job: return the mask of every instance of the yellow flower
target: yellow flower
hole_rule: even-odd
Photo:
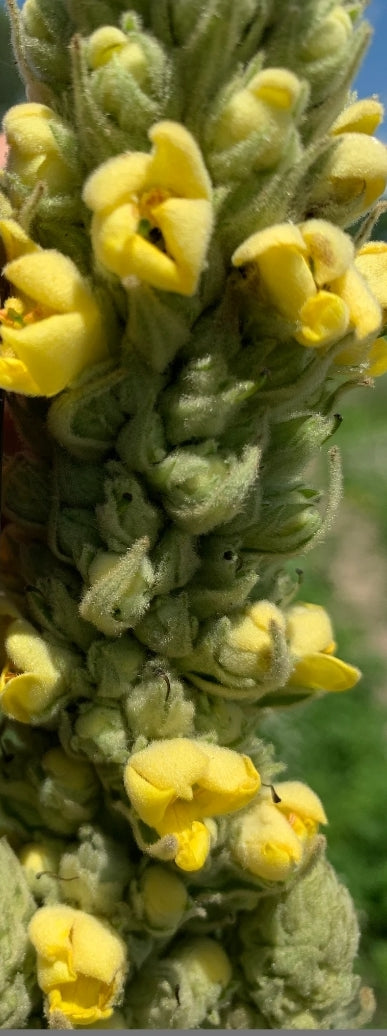
[[[294,325],[294,336],[299,343],[307,347],[322,348],[338,341],[351,331],[357,341],[363,341],[377,334],[381,324],[381,310],[378,302],[354,265],[354,245],[349,236],[328,221],[313,219],[297,226],[289,223],[278,224],[252,235],[234,253],[232,260],[236,267],[250,265],[252,272],[252,285],[260,292],[262,301],[274,306],[281,315]]]
[[[172,835],[176,843],[175,863],[183,870],[190,871],[201,869],[207,857],[210,846],[210,832],[203,820],[239,810],[254,797],[260,786],[260,777],[249,758],[229,749],[184,738],[177,738],[153,743],[145,749],[134,754],[128,762],[124,776],[126,790],[134,808],[143,822],[155,829],[160,836]]]
[[[359,681],[361,674],[357,668],[334,656],[336,646],[330,619],[325,609],[318,605],[306,603],[299,603],[287,611],[287,632],[291,654],[294,656],[295,662],[293,670],[288,682],[289,686],[301,686],[317,691],[342,691],[352,688]]]
[[[255,164],[257,168],[268,168],[279,160],[284,151],[293,122],[295,112],[302,90],[302,83],[293,73],[284,68],[268,68],[255,75],[245,87],[234,94],[226,104],[216,125],[213,140],[214,147],[220,150],[228,148],[246,139],[251,135],[261,131],[262,137],[257,143],[257,159]]]
[[[100,312],[87,284],[72,261],[57,251],[40,249],[21,232],[15,230],[16,224],[11,220],[0,221],[0,230],[9,260],[2,272],[16,293],[7,298],[0,313],[1,348],[0,355],[0,386],[7,390],[30,395],[52,396],[61,391],[86,367],[103,359],[107,354],[107,346],[104,339]]]
[[[115,1002],[121,992],[126,971],[126,953],[125,944],[106,923],[82,911],[63,905],[43,907],[35,913],[29,925],[29,937],[37,952],[37,964],[38,982],[48,1001],[48,1014],[58,1011],[75,1026],[92,1023],[111,1016]]]
[[[241,866],[262,879],[272,881],[283,881],[290,877],[296,866],[300,864],[306,851],[314,838],[320,823],[327,824],[327,819],[320,800],[310,788],[300,782],[276,782],[275,790],[281,801],[273,802],[269,789],[262,788],[258,801],[243,814],[232,826],[230,832],[230,843],[233,856]]]
[[[132,277],[163,290],[188,295],[194,294],[203,268],[212,226],[211,185],[198,146],[189,132],[179,123],[164,121],[154,125],[148,134],[155,148],[151,154],[134,152],[113,157],[91,174],[84,188],[84,201],[94,213],[92,224],[92,238],[95,255],[103,267],[119,276],[125,285],[130,285]]]
[[[382,104],[374,98],[366,98],[355,102],[342,111],[331,127],[331,134],[338,135],[348,132],[363,133],[363,134],[372,135],[383,120],[384,112],[384,108]]]
[[[34,187],[38,181],[44,181],[53,192],[65,192],[71,189],[74,183],[74,175],[63,157],[55,136],[55,128],[61,129],[63,124],[53,110],[41,103],[25,103],[11,107],[4,116],[3,125],[9,147],[7,167],[10,172],[18,175],[26,185]]]
[[[2,711],[11,718],[26,724],[32,722],[53,705],[65,693],[74,662],[74,656],[59,645],[50,644],[41,637],[30,623],[21,618],[10,622],[7,628],[4,641],[7,660],[0,675],[0,702]]]

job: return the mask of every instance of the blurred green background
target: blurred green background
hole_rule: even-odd
[[[335,527],[323,546],[301,561],[304,577],[299,598],[327,606],[334,622],[339,655],[360,667],[365,675],[360,685],[347,694],[328,695],[308,704],[266,718],[262,730],[275,743],[279,755],[288,765],[288,777],[307,781],[322,798],[329,818],[329,857],[351,891],[357,905],[363,934],[357,970],[375,990],[379,1005],[370,1027],[387,1029],[387,853],[386,793],[387,693],[387,375],[372,388],[357,388],[342,404],[343,422],[335,439],[342,452],[346,492]],[[24,96],[10,47],[6,14],[0,5],[0,114]],[[379,88],[379,84],[372,85],[372,50],[368,76],[371,84],[359,83],[360,96]],[[387,215],[379,222],[377,236],[387,240]],[[377,15],[379,9],[374,2],[368,13]]]

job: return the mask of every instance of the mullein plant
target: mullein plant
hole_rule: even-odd
[[[297,559],[320,541],[333,518],[342,489],[336,434],[341,396],[387,370],[387,344],[382,332],[387,301],[387,245],[370,239],[387,179],[387,151],[374,134],[384,112],[376,97],[358,100],[349,87],[370,37],[362,0],[133,0],[58,0],[8,0],[15,50],[29,98],[4,116],[9,159],[1,180],[0,229],[3,253],[0,378],[20,441],[20,450],[6,461],[3,477],[0,827],[2,931],[0,1020],[2,1027],[336,1029],[363,1026],[372,1015],[373,997],[353,971],[359,935],[355,908],[325,856],[323,804],[295,773],[285,780],[271,748],[260,736],[260,719],[270,710],[355,686],[360,671],[339,656],[327,611],[300,598]],[[312,462],[321,454],[327,477]]]

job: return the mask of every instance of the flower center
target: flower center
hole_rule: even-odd
[[[43,314],[38,306],[31,310],[19,297],[9,297],[5,302],[4,306],[0,311],[0,323],[7,327],[15,329],[22,329],[27,326],[34,323],[42,318]]]

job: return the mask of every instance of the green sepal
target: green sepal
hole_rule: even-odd
[[[147,498],[143,488],[139,480],[129,473],[122,463],[115,461],[109,461],[105,467],[104,491],[105,497],[105,503],[98,505],[96,509],[97,524],[99,532],[109,550],[121,552],[134,543],[145,531],[151,547],[155,544],[163,519],[161,513]]]
[[[122,699],[128,696],[135,682],[144,663],[146,655],[144,650],[135,638],[128,633],[124,633],[119,639],[114,641],[99,638],[92,643],[87,655],[87,665],[91,676],[97,687],[98,696],[103,699]]]
[[[164,595],[184,586],[191,580],[200,563],[196,549],[195,540],[187,533],[171,525],[162,533],[151,555],[151,559],[155,574],[154,593]]]
[[[71,713],[63,710],[60,718],[59,729],[61,740],[68,751],[89,760],[97,766],[102,766],[105,770],[106,764],[113,766],[115,775],[118,767],[118,787],[122,787],[122,768],[128,759],[128,735],[121,708],[117,702],[80,703]],[[110,789],[114,790],[113,775],[108,774],[107,779]],[[85,821],[92,818],[84,817]]]
[[[50,504],[50,489],[51,475],[49,466],[41,462],[21,454],[18,454],[6,462],[3,471],[3,508],[5,516],[8,520],[16,521],[24,528],[34,530],[44,527],[48,520]]]
[[[154,578],[153,570],[147,556],[149,547],[149,540],[144,537],[135,542],[124,555],[104,554],[97,555],[92,567],[94,574],[91,578],[91,585],[85,590],[79,606],[81,616],[92,624],[101,632],[109,636],[119,636],[123,631],[136,625],[149,606]]]
[[[17,858],[5,839],[1,839],[0,844],[1,934],[0,975],[0,1028],[22,1029],[27,1026],[30,1013],[37,1007],[39,1000],[39,991],[37,986],[35,968],[35,955],[27,934],[28,924],[36,909],[36,904],[31,894],[22,868]]]
[[[125,847],[98,828],[88,824],[79,828],[77,845],[69,848],[60,858],[59,877],[63,879],[60,886],[63,899],[78,909],[94,914],[113,918],[119,908],[120,901],[131,874],[131,865]]]
[[[141,622],[135,626],[136,637],[155,653],[163,655],[167,658],[178,658],[189,653],[192,649],[199,626],[197,619],[190,612],[188,595],[184,592],[163,596],[159,596],[154,599]]]
[[[125,705],[125,713],[132,735],[135,740],[141,737],[149,741],[156,739],[189,736],[193,733],[194,705],[177,676],[162,659],[156,659],[145,666],[141,676],[141,680],[128,696]]]
[[[128,322],[124,344],[124,351],[133,348],[152,369],[158,372],[162,373],[189,338],[190,334],[189,322],[184,318],[181,305],[177,304],[172,297],[167,303],[164,298],[145,284],[139,284],[130,289],[130,298]]]
[[[247,446],[240,457],[217,450],[215,442],[208,440],[203,444],[193,447],[182,448],[173,452],[153,468],[149,476],[154,486],[161,493],[166,511],[179,527],[194,535],[200,535],[208,532],[217,526],[229,521],[242,510],[248,491],[256,479],[260,455],[259,447]]]
[[[48,414],[48,428],[54,439],[74,457],[82,461],[98,462],[113,448],[119,429],[125,420],[124,411],[120,404],[120,389],[127,376],[126,371],[106,363],[86,371],[77,382],[77,387],[62,392],[51,405]]]
[[[360,935],[351,896],[338,879],[324,855],[324,838],[319,843],[305,870],[301,871],[289,889],[276,896],[271,893],[261,900],[257,911],[241,921],[240,934],[243,946],[241,961],[251,998],[264,1015],[270,1027],[293,1028],[342,1029],[361,1026],[372,1016],[373,1006],[370,990],[360,990],[361,979],[351,971]]]

